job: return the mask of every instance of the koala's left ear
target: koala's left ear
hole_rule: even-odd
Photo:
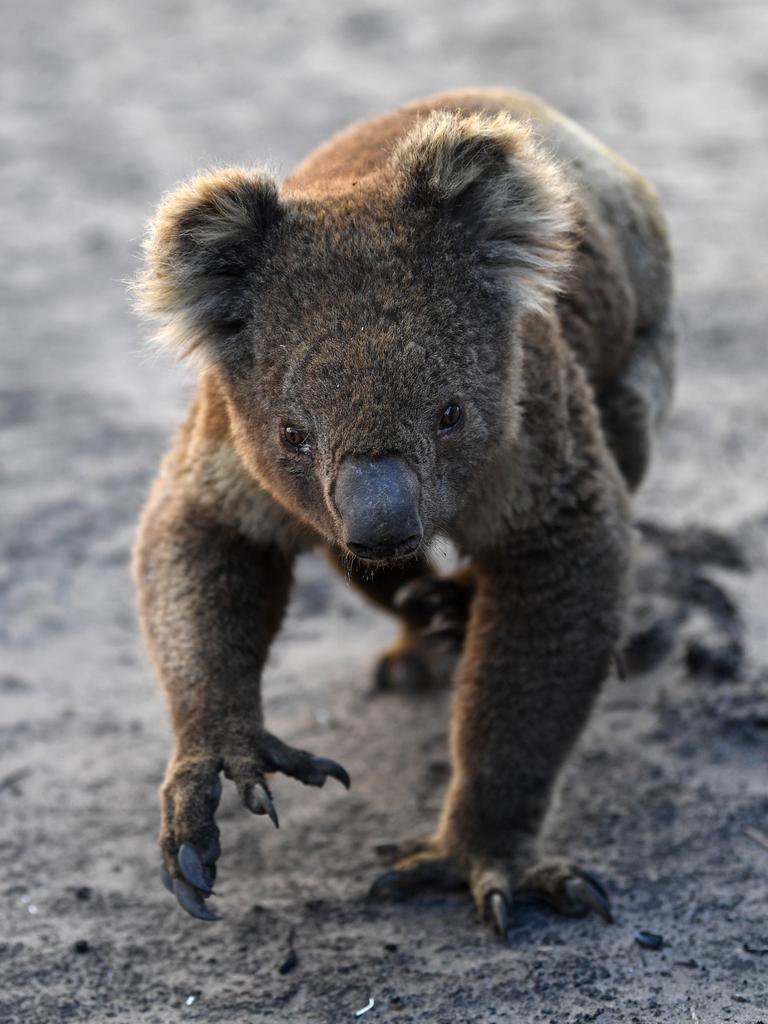
[[[284,215],[275,180],[264,172],[229,169],[202,174],[165,197],[150,225],[144,244],[146,268],[133,287],[139,311],[161,321],[157,337],[186,356],[196,350],[210,356],[236,341],[250,313],[251,285],[269,243],[269,236]]]
[[[575,240],[575,211],[568,190],[554,161],[533,140],[528,126],[504,113],[492,115],[434,111],[401,139],[391,158],[397,186],[407,202],[441,208],[445,216],[464,225],[490,278],[503,278],[519,304],[530,309],[545,309],[562,286]]]

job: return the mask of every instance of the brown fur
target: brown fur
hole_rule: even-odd
[[[564,884],[579,871],[567,863],[535,865],[535,840],[558,770],[585,722],[620,636],[630,544],[628,490],[638,486],[647,465],[651,430],[668,404],[672,378],[671,263],[656,195],[636,172],[581,129],[533,98],[498,89],[436,96],[348,130],[315,151],[281,187],[263,172],[229,170],[203,175],[166,198],[147,235],[147,270],[137,287],[140,309],[160,319],[162,340],[200,360],[199,392],[150,497],[140,528],[135,567],[144,633],[170,704],[177,745],[164,785],[161,843],[168,873],[180,881],[179,844],[193,844],[210,868],[216,858],[215,779],[223,768],[249,805],[267,770],[321,783],[310,754],[288,750],[263,728],[259,675],[288,598],[292,559],[307,546],[321,544],[375,602],[391,609],[400,582],[443,588],[468,624],[458,667],[452,735],[453,777],[435,837],[398,860],[398,877],[415,881],[457,871],[468,881],[481,910],[494,890],[506,896],[517,883],[538,889],[566,913],[575,909]],[[371,573],[345,553],[333,489],[341,462],[347,455],[394,453],[405,459],[418,475],[425,547],[412,562]],[[415,602],[399,604],[406,631],[385,664],[406,663],[424,673],[451,671],[423,638]],[[471,565],[456,587],[431,581],[426,552],[435,535],[449,536]],[[436,416],[448,400],[462,404],[463,428],[448,438],[437,438]],[[302,428],[312,440],[306,452],[289,449],[280,437],[286,423]]]

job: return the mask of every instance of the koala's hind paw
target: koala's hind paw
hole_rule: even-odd
[[[215,814],[221,795],[220,770],[235,783],[244,806],[254,814],[268,816],[275,827],[279,827],[278,816],[264,774],[271,772],[281,772],[312,786],[322,786],[328,777],[335,778],[349,789],[350,780],[346,770],[337,762],[289,746],[270,733],[262,732],[254,739],[251,750],[180,758],[171,763],[161,792],[162,818],[160,845],[163,857],[162,882],[185,911],[200,920],[212,921],[220,919],[204,902],[212,894],[216,875],[216,864],[221,852]]]
[[[393,600],[393,608],[410,626],[431,633],[445,631],[446,635],[463,640],[464,632],[472,590],[469,585],[449,577],[426,575],[410,581],[399,588]]]
[[[375,689],[380,690],[396,689],[417,691],[450,683],[464,640],[471,589],[447,577],[425,576],[409,582],[400,588],[394,598],[393,607],[404,621],[403,632],[392,647],[380,657],[375,673]]]
[[[466,855],[453,856],[441,846],[440,839],[401,844],[391,867],[374,881],[369,893],[371,898],[386,900],[406,900],[422,889],[454,890],[468,885],[481,918],[503,939],[509,931],[514,895],[524,895],[545,901],[557,911],[568,916],[581,916],[593,911],[609,924],[613,920],[607,894],[601,883],[591,874],[566,861],[555,860],[543,862],[527,870],[519,877],[506,861]],[[394,851],[390,843],[381,850],[390,856]]]

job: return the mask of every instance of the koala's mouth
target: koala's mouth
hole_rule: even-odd
[[[364,561],[378,563],[399,561],[415,554],[421,544],[423,534],[419,532],[400,540],[384,543],[365,544],[357,542],[347,542],[346,547],[355,557]]]

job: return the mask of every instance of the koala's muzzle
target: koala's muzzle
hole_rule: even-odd
[[[396,456],[346,456],[341,465],[334,493],[335,503],[343,521],[343,537],[347,546],[360,558],[374,560],[403,557],[415,551],[424,535],[418,512],[419,486],[417,476],[404,460]]]

